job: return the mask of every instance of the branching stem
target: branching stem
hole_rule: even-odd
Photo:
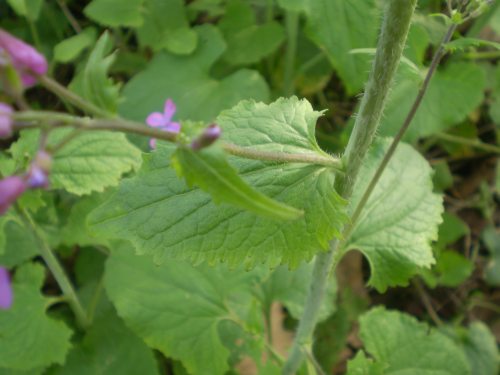
[[[19,130],[31,128],[43,128],[72,127],[78,130],[85,131],[117,131],[145,136],[171,142],[176,142],[177,138],[177,134],[166,132],[156,128],[149,127],[143,124],[122,119],[100,119],[84,118],[56,112],[44,111],[26,111],[16,113],[13,117],[15,121],[14,129]],[[249,147],[243,147],[230,143],[224,142],[220,142],[221,147],[229,154],[234,156],[249,159],[275,162],[280,163],[301,163],[321,165],[341,171],[342,167],[342,162],[338,159],[332,156],[325,154],[324,156],[313,153],[291,153],[264,151]],[[61,148],[58,144],[57,149]]]
[[[30,214],[20,207],[17,207],[20,216],[26,226],[33,234],[37,242],[40,254],[50,270],[62,291],[66,301],[67,301],[75,316],[78,325],[84,329],[88,327],[89,323],[87,315],[70,281],[63,268],[54,254],[43,235],[39,231]]]

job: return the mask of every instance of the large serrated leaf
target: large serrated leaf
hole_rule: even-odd
[[[175,168],[180,176],[185,178],[189,186],[196,186],[209,193],[216,203],[223,202],[229,203],[235,206],[267,217],[281,220],[296,219],[303,215],[303,212],[272,199],[254,189],[243,180],[229,163],[224,152],[217,148],[213,147],[196,152],[188,148],[182,147],[176,150],[172,157]]]
[[[283,263],[295,267],[302,261],[311,259],[314,254],[326,248],[333,237],[340,235],[339,231],[346,220],[345,203],[334,190],[335,174],[325,166],[292,163],[281,164],[233,158],[231,162],[246,182],[268,196],[304,211],[304,217],[291,221],[278,221],[258,216],[224,204],[215,206],[208,195],[198,189],[189,189],[180,181],[167,163],[172,153],[166,148],[160,148],[154,153],[145,157],[144,164],[137,177],[124,181],[117,193],[107,202],[90,215],[90,224],[94,231],[103,236],[130,239],[140,253],[151,253],[159,263],[168,256],[198,262],[205,260],[210,262],[225,261],[234,265],[244,263],[251,267],[259,263],[266,263],[273,266]],[[223,139],[243,147],[248,146],[261,150],[329,156],[319,149],[314,137],[315,122],[321,113],[313,111],[308,101],[293,98],[280,100],[270,105],[251,102],[244,102],[219,116],[217,123],[223,128]]]
[[[437,239],[438,227],[443,209],[441,196],[433,193],[431,168],[425,159],[409,145],[401,143],[364,208],[352,233],[345,245],[345,249],[359,249],[367,258],[371,267],[371,277],[369,283],[382,292],[389,286],[406,285],[410,277],[416,274],[419,267],[428,267],[434,263],[434,259],[430,242]],[[351,211],[356,206],[382,159],[390,142],[388,138],[376,142],[370,151],[362,168],[351,200]]]

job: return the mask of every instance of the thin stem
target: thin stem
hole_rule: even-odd
[[[400,61],[416,4],[416,0],[392,0],[387,2],[381,33],[375,58],[357,118],[343,159],[346,170],[345,176],[339,176],[336,180],[336,188],[344,199],[349,199],[352,194],[353,188],[363,160],[373,141],[397,67]],[[335,268],[338,259],[337,252],[339,240],[335,239],[331,243],[331,250],[317,255],[314,266],[313,279],[311,283],[304,310],[291,351],[283,369],[283,375],[291,375],[296,373],[302,363],[304,355],[303,348],[311,345],[313,333],[318,319],[319,310],[324,298],[324,290],[329,279],[330,271]]]
[[[117,131],[135,134],[167,141],[172,142],[176,142],[177,138],[176,134],[164,131],[159,129],[146,126],[144,124],[121,119],[100,119],[82,118],[56,112],[44,111],[28,111],[16,113],[13,117],[15,121],[14,126],[14,130],[18,130],[39,127],[73,127],[80,130],[97,131]],[[297,154],[265,151],[244,147],[229,143],[219,142],[224,151],[231,155],[248,159],[268,161],[282,163],[303,163],[321,165],[339,170],[343,167],[340,160],[329,155],[321,156],[322,155],[295,153]],[[59,148],[62,146],[55,146]]]
[[[33,234],[37,242],[40,254],[44,260],[54,277],[62,291],[68,303],[74,314],[78,325],[85,330],[89,325],[88,318],[70,281],[63,268],[49,246],[43,234],[40,233],[30,214],[25,210],[18,206],[17,209],[22,219],[26,226]]]
[[[65,0],[57,0],[58,5],[72,27],[74,31],[78,34],[82,31],[81,27],[76,19],[71,12],[66,3]]]
[[[435,310],[429,297],[421,283],[420,280],[416,279],[412,282],[418,294],[421,299],[424,306],[427,312],[433,321],[437,326],[442,326],[443,322]]]
[[[85,112],[85,113],[99,117],[108,118],[114,116],[91,103],[87,101],[78,95],[72,92],[65,87],[61,85],[56,81],[47,76],[43,75],[38,77],[39,82],[48,90]]]
[[[28,16],[27,19],[28,24],[34,41],[34,43],[37,49],[40,50],[41,48],[40,40],[39,36],[38,31],[35,24],[33,20]]]
[[[297,39],[299,16],[297,12],[291,11],[286,11],[285,18],[286,29],[287,35],[287,42],[285,58],[284,77],[283,88],[283,92],[286,97],[293,95],[294,91],[294,79],[295,61],[297,45]]]
[[[439,139],[450,142],[471,146],[478,149],[488,152],[494,153],[496,154],[500,154],[500,147],[482,142],[476,139],[470,139],[450,134],[444,133],[438,133],[433,136]]]
[[[384,170],[395,152],[397,147],[411,123],[419,107],[426,92],[432,77],[436,70],[439,63],[445,52],[444,45],[449,42],[457,26],[456,24],[452,24],[449,28],[433,58],[426,76],[414,102],[402,125],[397,134],[394,138],[381,163],[376,171],[352,215],[350,224],[344,232],[344,238],[348,238],[350,235],[361,213],[368,200],[381,177]]]

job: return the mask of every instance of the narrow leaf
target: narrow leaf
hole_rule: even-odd
[[[173,164],[179,175],[184,177],[190,187],[196,185],[210,194],[216,203],[225,202],[232,204],[243,209],[248,210],[257,214],[277,219],[295,219],[303,215],[303,211],[293,208],[268,197],[254,189],[243,180],[229,163],[224,152],[221,150],[213,147],[196,152],[184,147],[178,149],[173,155]]]

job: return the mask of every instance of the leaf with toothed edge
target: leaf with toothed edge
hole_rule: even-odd
[[[123,181],[116,194],[108,201],[91,213],[89,220],[90,227],[97,235],[130,240],[139,253],[152,254],[158,263],[169,257],[188,260],[194,263],[224,261],[234,266],[243,263],[250,268],[259,263],[265,263],[272,267],[283,263],[295,268],[303,261],[309,261],[318,252],[327,249],[329,241],[335,236],[340,236],[340,231],[347,218],[345,211],[346,203],[334,190],[335,175],[333,171],[324,166],[294,163],[281,164],[230,157],[230,161],[236,168],[243,179],[254,188],[267,196],[304,211],[304,216],[296,220],[279,221],[259,216],[225,204],[215,205],[209,195],[199,189],[186,187],[177,177],[169,163],[172,152],[172,146],[161,145],[156,151],[144,157],[144,163],[136,177]],[[221,114],[216,121],[222,129],[222,140],[244,147],[250,146],[258,150],[311,154],[325,156],[317,144],[314,135],[316,120],[322,113],[314,111],[308,101],[295,98],[281,99],[269,105],[246,101]]]

